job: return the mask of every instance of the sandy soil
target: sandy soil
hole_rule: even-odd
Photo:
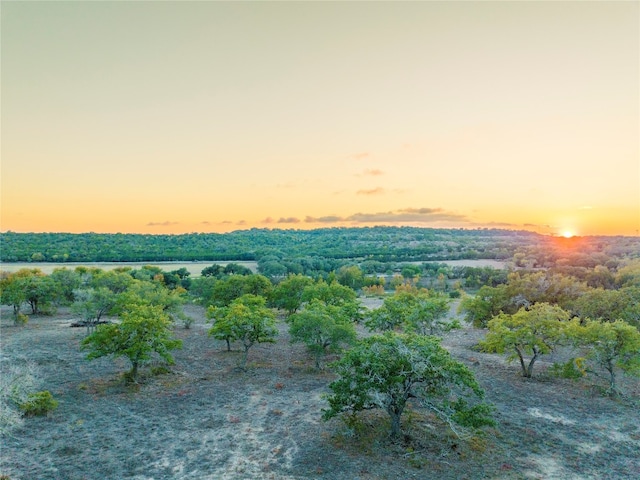
[[[446,336],[444,343],[454,356],[472,367],[497,409],[498,428],[490,429],[484,437],[458,438],[427,413],[419,412],[404,417],[406,437],[400,444],[391,443],[385,435],[385,415],[367,414],[362,420],[372,428],[356,436],[340,420],[320,421],[331,373],[313,371],[311,360],[301,346],[289,344],[284,323],[278,343],[255,346],[249,353],[250,367],[245,373],[235,368],[240,352],[226,352],[223,343],[208,338],[203,309],[187,307],[196,321],[190,330],[176,328],[176,335],[184,340],[184,348],[176,353],[171,373],[144,377],[135,388],[124,386],[120,374],[129,367],[121,360],[100,359],[88,363],[78,347],[86,331],[68,326],[74,319],[63,311],[52,317],[32,318],[26,327],[13,327],[7,310],[3,309],[0,358],[5,362],[22,362],[28,359],[38,364],[44,382],[41,388],[50,390],[61,404],[48,418],[30,418],[1,443],[0,473],[14,479],[303,479],[307,478],[330,479],[633,479],[640,478],[640,422],[638,414],[639,382],[626,382],[627,399],[617,400],[601,397],[587,382],[575,383],[544,376],[545,362],[538,366],[539,377],[527,381],[518,376],[517,365],[507,365],[501,357],[475,352],[473,347],[484,332],[469,327]]]

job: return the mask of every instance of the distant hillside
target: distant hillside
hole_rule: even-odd
[[[0,262],[91,262],[114,261],[179,261],[258,260],[268,255],[291,258],[300,257],[321,257],[333,259],[366,259],[382,261],[429,261],[449,259],[510,259],[517,249],[537,245],[546,237],[530,232],[489,229],[470,230],[456,229],[436,229],[405,227],[373,227],[369,228],[338,228],[307,230],[284,230],[252,229],[222,234],[200,233],[173,235],[71,233],[0,233]]]

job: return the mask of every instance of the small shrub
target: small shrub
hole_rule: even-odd
[[[191,317],[185,315],[181,318],[183,325],[184,329],[190,329],[192,324],[194,323],[194,319]]]
[[[28,323],[28,316],[24,314],[20,313],[19,313],[15,316],[14,321],[14,325],[18,326],[22,326]]]
[[[56,409],[58,405],[58,401],[55,400],[49,391],[42,391],[34,393],[28,395],[27,400],[19,405],[20,410],[23,412],[23,415],[28,417],[35,416],[44,416]]]
[[[549,370],[551,376],[559,378],[574,379],[578,379],[584,377],[586,373],[586,369],[584,361],[584,358],[573,358],[565,363],[554,363]]]
[[[165,365],[157,365],[152,367],[151,368],[151,374],[154,376],[162,375],[171,373],[171,372],[170,368]]]

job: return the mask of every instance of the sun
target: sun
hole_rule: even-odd
[[[565,230],[562,232],[562,236],[565,238],[572,238],[574,235],[575,234],[571,231],[569,230]]]

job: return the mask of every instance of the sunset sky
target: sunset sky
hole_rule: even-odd
[[[640,2],[319,2],[1,2],[1,230],[21,232],[112,232],[157,233],[220,232],[256,227],[302,229],[338,226],[406,225],[431,227],[528,229],[548,234],[637,235],[640,225]]]

